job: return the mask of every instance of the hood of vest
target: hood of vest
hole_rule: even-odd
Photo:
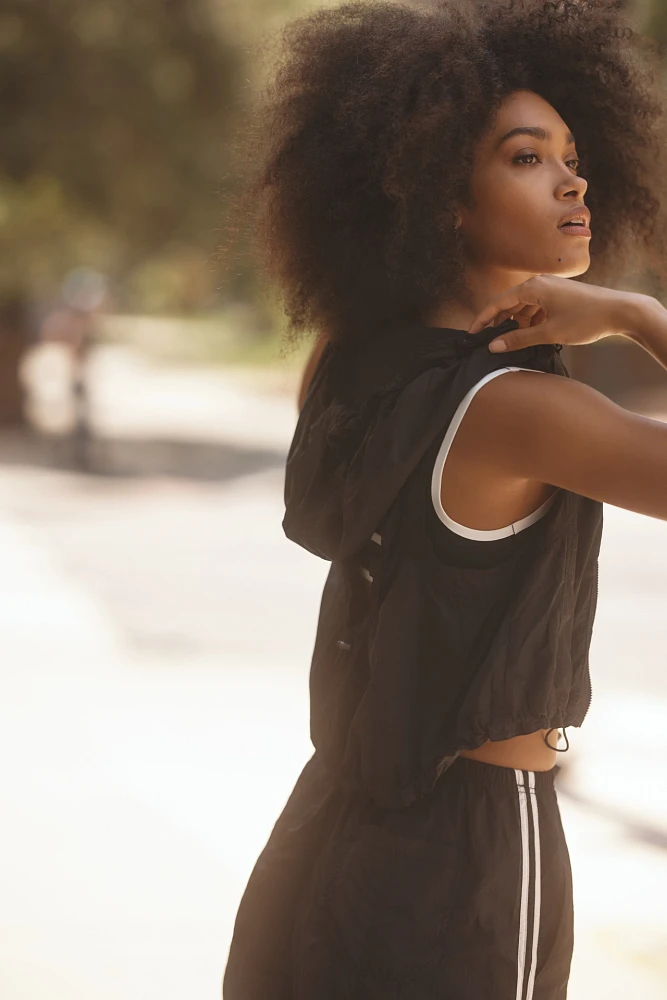
[[[288,538],[318,556],[329,561],[351,559],[368,541],[429,446],[451,419],[451,399],[460,398],[476,380],[492,369],[538,361],[545,370],[556,370],[553,363],[562,345],[554,344],[537,345],[509,353],[491,354],[486,348],[491,339],[520,325],[514,319],[471,335],[462,330],[417,326],[400,330],[356,347],[327,345],[314,372],[286,460],[283,529]]]

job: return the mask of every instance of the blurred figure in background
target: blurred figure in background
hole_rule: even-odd
[[[72,403],[72,419],[70,435],[73,462],[76,468],[84,470],[89,468],[91,428],[86,380],[86,367],[88,358],[95,341],[97,314],[107,305],[108,295],[107,281],[103,275],[91,268],[82,267],[69,272],[62,285],[61,305],[48,314],[41,325],[39,337],[42,343],[54,343],[66,346],[70,362],[69,369],[69,386]]]

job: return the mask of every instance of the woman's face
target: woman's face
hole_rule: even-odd
[[[589,247],[590,237],[585,231],[573,235],[558,228],[565,213],[584,204],[587,181],[576,174],[579,166],[575,141],[561,117],[549,103],[532,91],[520,90],[507,97],[501,106],[494,127],[479,141],[470,186],[472,208],[460,207],[459,212],[471,289],[481,277],[488,289],[510,287],[535,274],[553,274],[568,277],[584,273],[590,265]],[[543,130],[543,136],[525,133],[527,128]]]

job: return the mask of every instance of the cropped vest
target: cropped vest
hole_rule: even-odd
[[[542,371],[546,377],[570,377],[560,357],[560,345],[539,345],[497,355],[487,351],[488,341],[519,324],[511,319],[473,336],[455,329],[411,326],[356,347],[326,346],[312,379],[289,451],[286,466],[284,531],[289,538],[331,563],[322,596],[310,672],[310,736],[317,753],[340,783],[388,808],[407,806],[427,794],[461,750],[535,731],[582,725],[592,697],[588,656],[597,601],[597,578],[603,504],[561,488],[533,516],[479,539],[452,531],[435,501],[441,463],[467,399],[483,382],[510,367]]]

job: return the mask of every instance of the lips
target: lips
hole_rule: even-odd
[[[571,235],[589,238],[592,236],[590,229],[586,226],[574,223],[566,223],[558,227],[561,232],[566,235]]]
[[[558,228],[562,228],[576,225],[580,225],[582,229],[586,230],[590,228],[591,215],[590,211],[583,205],[571,206],[567,213],[562,216]]]

